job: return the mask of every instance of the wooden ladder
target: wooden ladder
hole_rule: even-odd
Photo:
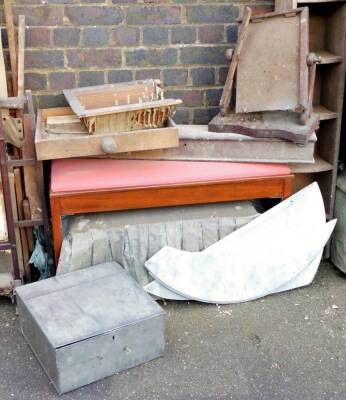
[[[52,247],[50,243],[48,216],[45,198],[42,162],[37,161],[36,157],[9,160],[7,154],[5,136],[2,120],[3,110],[12,109],[22,110],[26,106],[28,114],[24,115],[24,130],[24,135],[34,135],[35,121],[35,117],[32,99],[31,92],[27,91],[24,96],[5,98],[0,99],[0,157],[1,177],[8,236],[8,240],[0,242],[0,250],[10,250],[11,252],[13,267],[13,275],[16,286],[21,284],[21,278],[16,241],[15,228],[26,228],[38,226],[43,226],[44,232],[45,244],[48,257],[52,259]],[[42,219],[15,220],[14,217],[11,199],[11,194],[9,178],[9,168],[16,167],[24,167],[29,165],[35,166],[36,172],[36,178],[39,190],[39,194],[42,200]],[[25,274],[26,281],[31,281],[30,274]],[[31,122],[26,124],[25,121]]]

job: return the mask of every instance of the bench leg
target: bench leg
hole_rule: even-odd
[[[50,197],[51,213],[52,220],[53,240],[54,252],[55,266],[57,267],[58,262],[61,248],[62,244],[62,227],[61,220],[60,203],[58,198],[53,196]]]
[[[285,199],[292,195],[292,177],[285,177],[283,183],[283,199]]]

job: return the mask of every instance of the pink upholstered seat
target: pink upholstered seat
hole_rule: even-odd
[[[164,185],[189,184],[191,183],[219,181],[234,179],[241,179],[288,175],[291,170],[285,165],[271,164],[200,162],[168,161],[126,160],[98,159],[67,159],[52,161],[51,182],[51,192],[53,193],[123,188],[146,187]]]

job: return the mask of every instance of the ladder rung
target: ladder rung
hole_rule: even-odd
[[[20,167],[29,165],[33,165],[36,164],[36,160],[34,159],[18,159],[16,160],[9,160],[7,161],[7,165],[10,167]]]
[[[8,242],[0,242],[0,250],[10,250],[16,246],[14,245],[7,241]]]
[[[44,224],[44,221],[40,219],[38,220],[28,220],[14,221],[14,225],[19,228],[24,228],[36,226],[40,226]]]

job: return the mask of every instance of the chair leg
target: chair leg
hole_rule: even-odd
[[[292,182],[293,178],[292,176],[290,177],[285,177],[283,181],[283,199],[285,199],[292,195]]]
[[[52,222],[53,240],[55,266],[57,267],[58,262],[62,243],[62,227],[61,220],[60,203],[58,198],[52,196],[50,197],[51,213]]]

